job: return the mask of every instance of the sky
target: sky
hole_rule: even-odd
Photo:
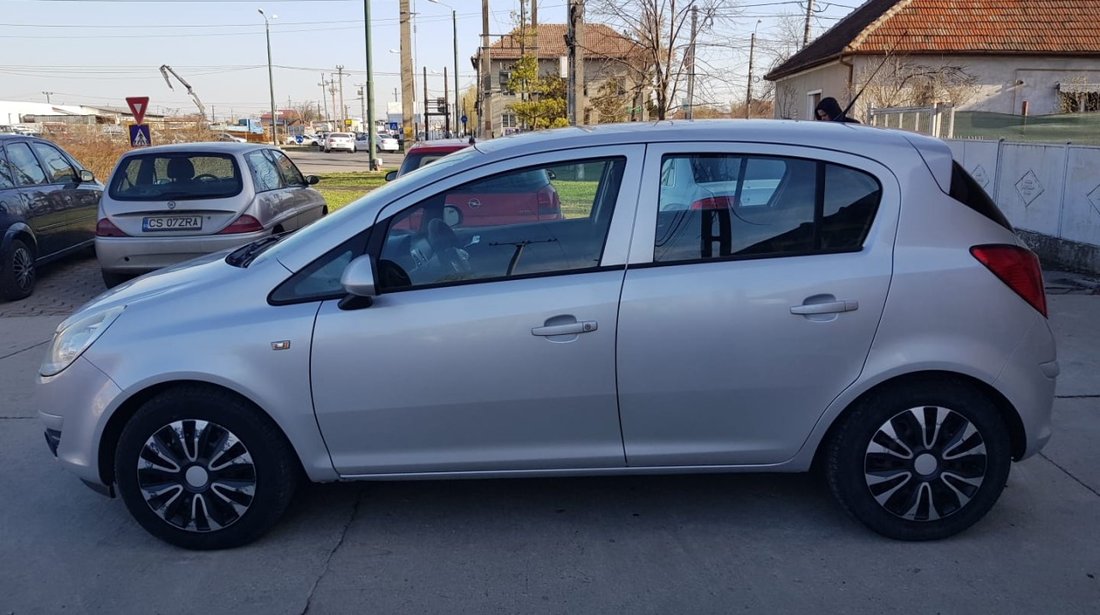
[[[277,107],[321,101],[321,82],[335,77],[338,65],[344,66],[343,98],[350,115],[360,116],[357,89],[365,80],[364,0],[1,0],[0,9],[0,100],[47,102],[66,104],[124,106],[126,96],[149,96],[151,112],[192,113],[198,109],[177,81],[170,90],[157,69],[166,63],[188,82],[216,120],[259,115],[270,107],[263,10],[270,17],[273,78]],[[753,28],[757,27],[759,46],[755,66],[767,68],[770,45],[778,35],[780,14],[806,14],[806,4],[797,0],[739,0],[740,14],[725,21],[717,37],[733,44],[734,49],[721,49],[710,59],[728,69],[730,75],[747,74],[748,41]],[[415,59],[418,97],[423,85],[422,68],[428,67],[429,97],[443,96],[443,68],[454,71],[451,8],[425,0],[411,0],[415,29]],[[387,101],[399,100],[399,43],[398,0],[370,0],[375,102],[381,118]],[[473,85],[476,75],[470,59],[480,42],[481,0],[440,0],[457,11],[460,89]],[[814,35],[822,33],[859,4],[861,0],[815,1]],[[490,0],[490,28],[493,33],[508,32],[520,0]],[[538,0],[540,23],[565,23],[567,0]],[[711,89],[712,102],[725,103],[744,96],[745,78]],[[448,87],[453,89],[454,75],[448,74]]]

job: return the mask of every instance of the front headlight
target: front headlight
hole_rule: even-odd
[[[41,376],[53,376],[64,370],[101,336],[106,329],[115,321],[125,308],[125,306],[119,306],[85,316],[71,323],[63,323],[54,336],[48,353],[39,370]]]

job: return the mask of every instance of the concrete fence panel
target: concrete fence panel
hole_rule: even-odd
[[[1000,156],[1000,166],[994,198],[1015,227],[1057,237],[1059,227],[1062,185],[1065,169],[1066,147],[1034,144],[1002,144]]]
[[[1058,236],[1073,241],[1100,246],[1100,147],[1070,147],[1066,168],[1060,229]]]

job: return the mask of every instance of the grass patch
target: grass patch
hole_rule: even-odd
[[[385,171],[375,172],[338,172],[318,174],[320,181],[315,187],[324,197],[328,205],[330,212],[338,209],[350,203],[371,191],[385,184]]]
[[[573,181],[556,179],[551,182],[560,198],[563,217],[568,218],[589,217],[599,184],[599,180],[585,181]]]

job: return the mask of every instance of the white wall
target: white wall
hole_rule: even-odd
[[[984,187],[1016,228],[1100,248],[1100,162],[1100,147],[978,141],[950,140],[949,144],[957,161]]]

